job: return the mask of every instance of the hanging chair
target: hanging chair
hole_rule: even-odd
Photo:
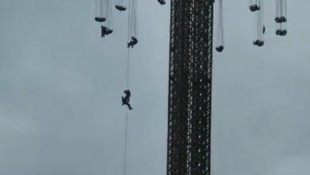
[[[106,20],[106,18],[102,17],[95,17],[95,21],[100,22],[105,22]]]
[[[285,16],[281,16],[280,18],[280,22],[285,23],[283,22],[287,22],[287,20]]]
[[[125,11],[127,8],[125,6],[119,5],[115,5],[115,8],[120,11]]]
[[[276,35],[280,36],[284,36],[287,35],[287,30],[283,29],[285,30],[278,29],[277,31],[276,29]]]
[[[221,52],[224,50],[224,46],[221,45],[221,46],[216,47],[216,51]]]
[[[162,5],[166,4],[166,1],[164,0],[158,0],[158,2]]]
[[[217,17],[216,36],[216,45],[215,50],[218,52],[222,52],[224,49],[224,35],[223,18],[223,12],[222,8],[223,4],[222,0],[219,0],[218,3],[218,10],[216,15]]]
[[[253,4],[252,6],[251,4],[249,8],[251,12],[254,12],[260,10],[260,8],[257,4]]]
[[[252,43],[255,45],[261,47],[264,45],[264,41],[260,40],[257,40]]]

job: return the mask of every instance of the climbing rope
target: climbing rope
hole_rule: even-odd
[[[222,0],[219,0],[218,7],[217,18],[218,16],[217,21],[217,33],[216,38],[217,36],[216,43],[216,49],[218,52],[222,52],[224,48],[224,39],[223,22],[223,15],[222,4]]]
[[[123,171],[124,175],[126,175],[127,165],[127,146],[128,142],[127,144],[128,140],[128,110],[126,110],[125,119],[125,136],[124,151],[124,160],[123,164],[124,168]]]
[[[130,40],[132,36],[133,37],[137,38],[138,36],[137,37],[138,32],[137,30],[138,26],[136,25],[138,25],[137,20],[137,1],[135,0],[129,0],[129,6],[128,23],[128,40]]]
[[[254,39],[253,44],[260,47],[264,45],[264,39],[265,27],[263,21],[264,8],[263,5],[263,0],[257,0],[255,5],[257,5],[257,9],[259,9],[252,12],[254,12]]]
[[[104,0],[105,2],[105,6],[106,4],[105,8],[104,13],[105,11],[105,15],[107,19],[106,24],[105,23],[106,27],[109,27],[107,28],[111,29],[111,27],[113,20],[113,7],[112,0]]]
[[[128,109],[126,109],[125,120],[125,132],[124,155],[123,170],[123,174],[126,175],[127,165],[127,156],[128,134],[128,118],[129,114]],[[129,90],[130,86],[130,48],[127,48],[126,66],[126,90]]]
[[[129,89],[130,83],[129,79],[130,81],[130,50],[131,49],[127,48],[127,61],[126,59],[127,63],[126,71],[127,69],[126,74],[126,88]]]

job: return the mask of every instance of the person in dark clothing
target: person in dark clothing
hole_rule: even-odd
[[[162,5],[164,5],[166,3],[165,0],[158,0],[158,2]]]
[[[287,18],[284,16],[280,16],[282,17],[276,17],[275,19],[276,23],[283,23],[287,22]]]
[[[126,9],[126,7],[124,6],[119,5],[115,5],[115,8],[120,11],[125,11]]]
[[[122,105],[127,105],[130,111],[131,110],[133,109],[130,104],[129,101],[130,103],[130,98],[131,94],[129,90],[125,90],[124,93],[125,93],[125,97],[122,96]]]
[[[253,42],[253,44],[258,46],[261,47],[264,45],[264,41],[260,40],[257,40]]]
[[[254,4],[255,5],[251,5],[249,8],[251,12],[254,12],[260,10],[260,7],[258,5]]]
[[[276,35],[283,36],[285,36],[287,34],[287,30],[283,30],[280,29],[276,30]]]
[[[112,33],[114,31],[104,26],[101,26],[101,37],[105,37],[103,36],[108,35]]]
[[[219,45],[221,46],[216,47],[216,49],[218,52],[222,52],[224,50],[224,46],[223,45]]]
[[[136,45],[138,42],[137,38],[133,37],[131,37],[131,41],[127,43],[129,45],[126,47],[130,48],[129,47],[133,48],[135,44]]]
[[[287,20],[285,16],[281,16],[280,18],[280,22],[284,23],[288,21]]]
[[[105,22],[107,20],[105,18],[101,17],[95,17],[95,21],[100,22]]]

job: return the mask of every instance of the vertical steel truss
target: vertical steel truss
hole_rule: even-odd
[[[170,58],[169,69],[169,100],[168,123],[168,141],[167,172],[168,175],[210,175],[210,160],[211,126],[211,108],[212,62],[213,12],[213,4],[214,0],[171,0]]]

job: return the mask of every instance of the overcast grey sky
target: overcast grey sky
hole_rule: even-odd
[[[4,175],[96,175],[123,175],[125,113],[126,109],[120,105],[120,97],[125,86],[127,23],[126,13],[114,13],[114,33],[104,39],[100,38],[100,29],[98,24],[94,22],[94,1],[76,0],[0,0],[0,173]],[[225,51],[214,56],[212,151],[212,173],[218,175],[299,175],[310,174],[310,117],[310,74],[310,27],[306,20],[310,15],[310,1],[302,0],[288,1],[288,37],[280,38],[274,35],[274,1],[266,2],[266,40],[263,49],[252,46],[253,34],[253,15],[248,11],[248,0],[235,1],[224,1]],[[169,5],[161,6],[154,0],[138,0],[139,43],[131,53],[131,69],[130,80],[134,110],[130,111],[128,127],[128,152],[127,175],[165,175],[166,169],[167,98],[168,91]]]

